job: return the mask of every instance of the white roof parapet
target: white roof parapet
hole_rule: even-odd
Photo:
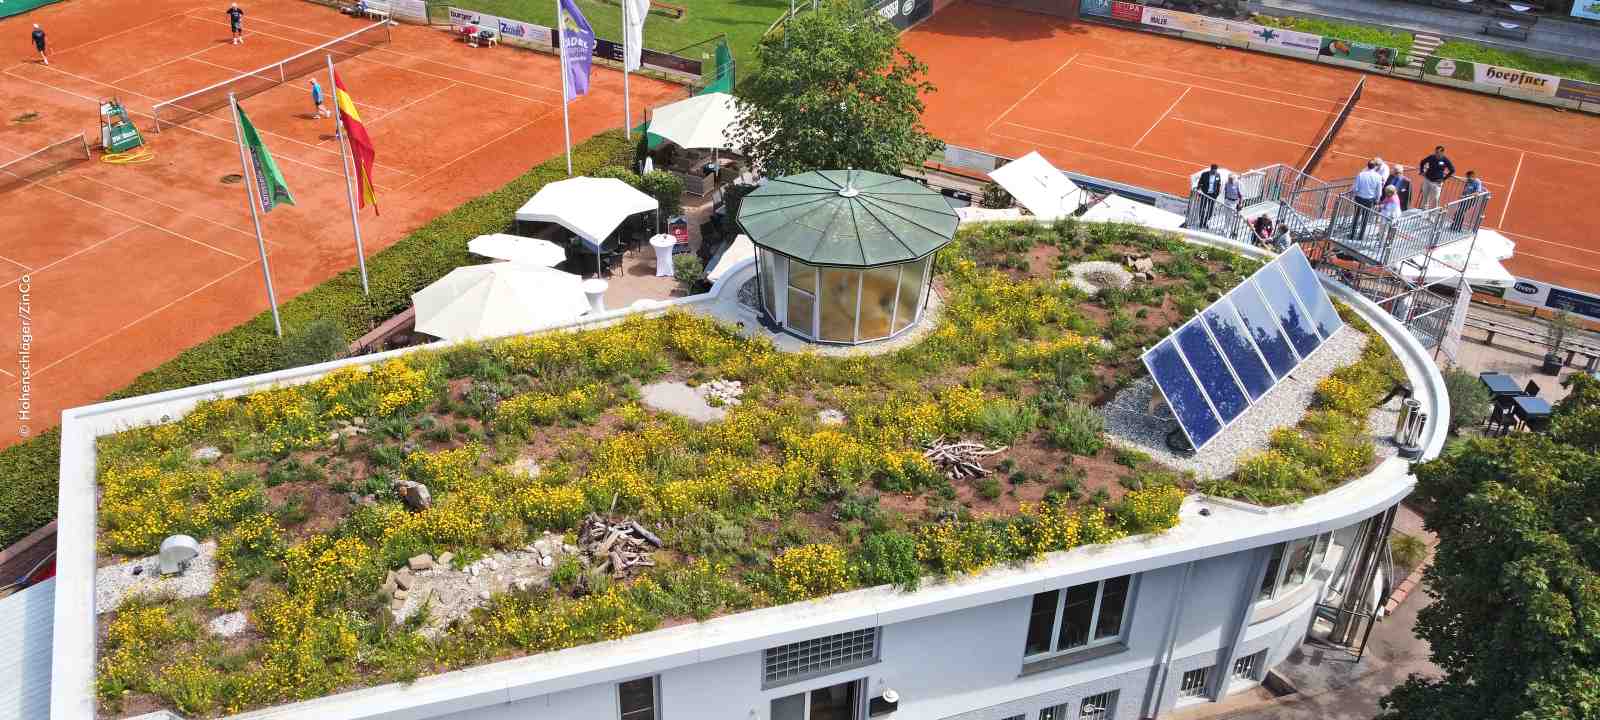
[[[604,642],[510,660],[419,679],[415,683],[378,686],[236,715],[236,720],[279,720],[309,716],[327,720],[399,720],[468,710],[741,654],[822,634],[907,621],[1025,596],[1044,590],[1215,557],[1340,528],[1388,508],[1409,494],[1414,484],[1407,461],[1389,457],[1363,477],[1295,505],[1260,509],[1192,494],[1183,503],[1178,526],[1159,536],[1140,536],[1053,554],[1027,566],[994,568],[972,578],[933,580],[911,594],[885,586],[741,613]],[[206,398],[241,395],[274,386],[309,382],[339,367],[376,363],[423,349],[409,348],[72,409],[63,413],[55,633],[51,717],[55,720],[95,720],[95,623],[93,583],[95,564],[95,439],[103,435],[181,415]],[[1324,278],[1330,292],[1346,302],[1384,338],[1400,360],[1430,420],[1422,434],[1423,459],[1435,458],[1444,445],[1448,402],[1442,377],[1421,343],[1381,308],[1339,284]],[[1266,260],[1269,252],[1202,232],[1178,231],[1187,240]],[[714,301],[730,288],[721,281],[707,294],[676,300],[646,313]],[[637,311],[617,310],[563,327],[572,330],[608,324]],[[452,343],[440,342],[422,347],[439,349]]]

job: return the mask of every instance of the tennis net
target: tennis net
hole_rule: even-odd
[[[1301,173],[1308,175],[1312,175],[1320,161],[1331,146],[1340,130],[1357,104],[1363,93],[1365,77],[1361,77],[1357,84],[1319,141],[1313,148],[1305,163],[1301,166]]]
[[[156,131],[184,123],[228,105],[228,97],[231,92],[239,99],[244,99],[320,70],[326,67],[325,56],[332,54],[336,63],[390,43],[389,22],[377,23],[334,39],[276,63],[237,76],[176,98],[157,103],[153,108]]]
[[[86,140],[81,134],[77,134],[0,165],[0,194],[19,189],[60,171],[73,164],[90,158],[90,151]]]

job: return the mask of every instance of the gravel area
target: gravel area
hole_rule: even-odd
[[[1126,288],[1132,283],[1133,277],[1130,272],[1117,263],[1108,261],[1085,261],[1068,266],[1069,282],[1083,292],[1092,295],[1105,288]]]
[[[158,556],[153,556],[100,568],[96,572],[94,586],[97,614],[115,610],[130,597],[138,594],[173,599],[196,597],[207,594],[213,585],[215,574],[214,560],[216,548],[215,541],[207,541],[199,544],[199,553],[182,574],[166,578],[160,577]]]
[[[1106,419],[1106,432],[1113,442],[1142,450],[1158,461],[1175,469],[1192,471],[1202,479],[1222,478],[1232,473],[1241,459],[1252,452],[1266,448],[1270,434],[1275,428],[1297,424],[1311,404],[1316,384],[1337,368],[1358,361],[1366,336],[1346,324],[1288,376],[1272,388],[1199,452],[1179,456],[1168,449],[1165,442],[1166,433],[1176,424],[1164,407],[1165,418],[1147,415],[1151,399],[1158,394],[1148,375],[1129,385],[1100,410]],[[1369,420],[1369,426],[1377,428],[1381,422],[1377,417],[1379,410]],[[1394,419],[1392,414],[1387,417],[1388,427],[1392,431]]]
[[[390,608],[396,622],[402,622],[426,605],[429,612],[421,631],[427,637],[436,638],[455,620],[465,617],[475,608],[482,606],[495,594],[516,590],[523,591],[547,586],[554,568],[564,556],[577,555],[577,547],[563,544],[560,537],[547,532],[542,538],[520,550],[501,552],[486,556],[459,569],[437,565],[415,573],[401,569],[407,576],[404,589],[396,589]]]

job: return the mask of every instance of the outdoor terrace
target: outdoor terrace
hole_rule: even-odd
[[[1258,266],[1245,256],[1132,226],[1069,223],[965,227],[935,263],[942,308],[920,341],[875,356],[792,353],[684,311],[625,318],[609,326],[426,349],[243,396],[208,400],[172,421],[105,436],[98,441],[97,592],[175,532],[217,544],[201,556],[214,571],[209,587],[131,597],[99,617],[95,681],[100,715],[125,716],[160,707],[207,717],[557,650],[723,615],[882,585],[913,591],[929,576],[957,576],[1038,559],[1046,553],[1174,528],[1183,499],[1199,487],[1262,502],[1294,502],[1372,469],[1371,447],[1325,474],[1325,432],[1349,428],[1339,412],[1365,413],[1396,366],[1381,342],[1319,400],[1323,420],[1273,439],[1275,454],[1259,473],[1202,482],[1105,440],[1099,406],[1143,372],[1138,353]],[[1149,256],[1149,277],[1135,286],[1088,293],[1068,280],[1067,267],[1086,261],[1121,263],[1125,256]],[[923,454],[928,443],[959,438],[1004,452],[973,458],[989,473],[955,479]],[[657,400],[665,387],[701,401],[704,422],[688,421]],[[631,559],[607,551],[625,542]]]

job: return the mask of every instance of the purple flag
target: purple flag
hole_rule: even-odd
[[[589,88],[592,56],[596,46],[596,39],[591,26],[572,0],[559,0],[567,20],[560,23],[559,33],[563,48],[563,70],[567,79],[564,99],[568,101],[586,94]]]

